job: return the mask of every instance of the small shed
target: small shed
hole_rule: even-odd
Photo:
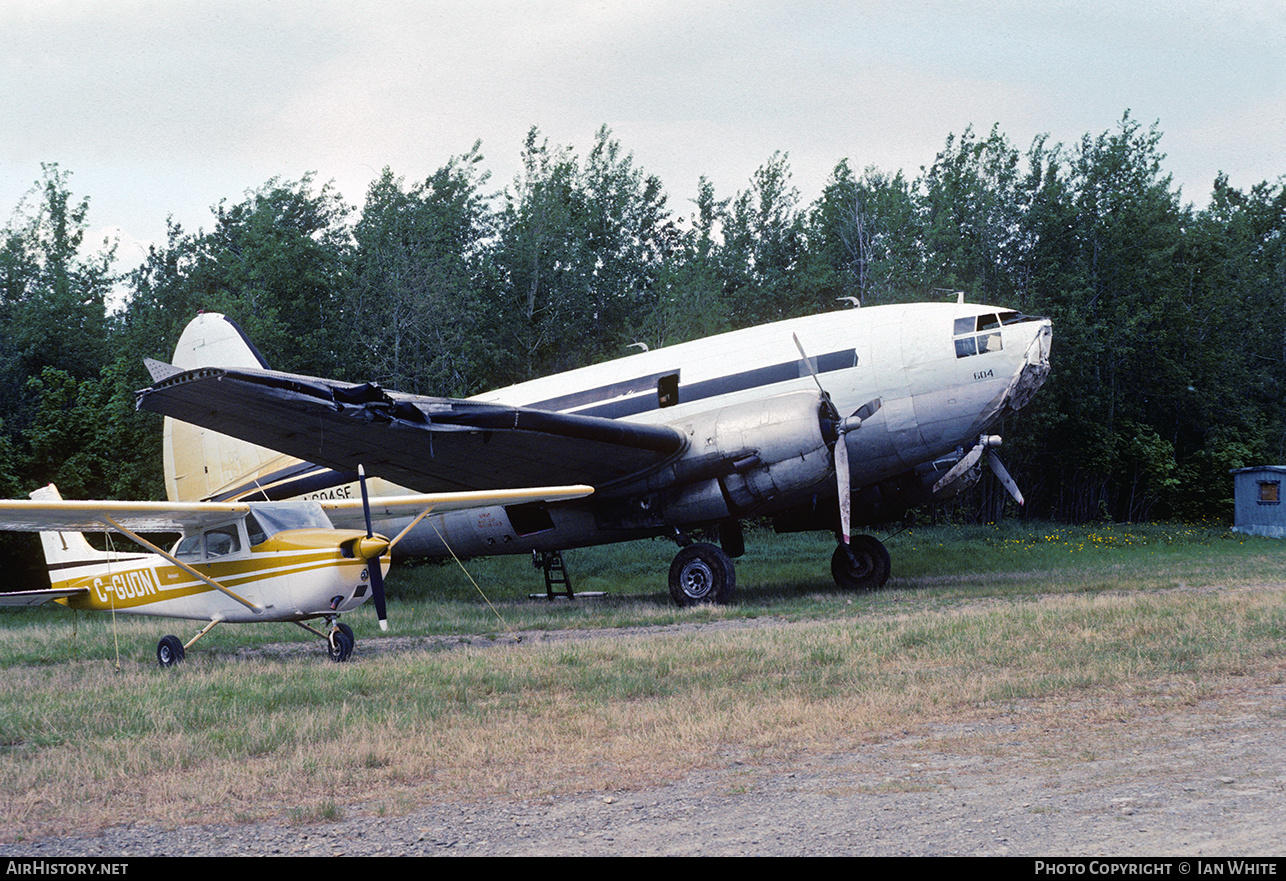
[[[1286,539],[1286,506],[1283,502],[1282,484],[1286,479],[1286,465],[1266,465],[1233,469],[1235,506],[1234,531],[1247,534]]]

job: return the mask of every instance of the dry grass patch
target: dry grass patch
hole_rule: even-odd
[[[809,753],[852,750],[885,731],[922,730],[932,723],[1006,713],[1025,702],[1054,707],[1195,700],[1242,674],[1280,668],[1286,604],[1281,589],[1066,595],[905,611],[905,596],[826,620],[655,632],[645,628],[619,637],[390,654],[337,666],[313,657],[244,661],[200,656],[184,668],[164,671],[143,663],[82,662],[10,669],[0,688],[0,836],[6,839],[125,823],[233,822],[268,817],[309,820],[358,811],[401,812],[426,799],[500,795],[525,798],[566,792],[639,788],[734,759],[771,762]]]

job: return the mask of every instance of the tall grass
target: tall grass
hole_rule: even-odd
[[[122,822],[227,822],[262,817],[308,820],[361,811],[399,813],[426,799],[618,789],[645,785],[733,759],[755,761],[857,747],[867,738],[1031,702],[1044,707],[1087,702],[1118,714],[1200,698],[1243,676],[1282,677],[1286,610],[1286,545],[1164,526],[1068,530],[1010,527],[914,530],[887,537],[896,573],[888,589],[876,594],[841,593],[821,573],[831,549],[813,538],[757,535],[739,568],[737,600],[724,608],[676,609],[660,587],[672,549],[659,542],[567,555],[579,590],[609,589],[605,598],[549,602],[525,599],[542,586],[528,559],[468,560],[468,570],[488,597],[452,566],[402,567],[388,583],[394,636],[433,632],[465,635],[451,651],[380,652],[371,622],[353,616],[360,636],[354,662],[332,665],[319,646],[238,656],[241,648],[308,639],[286,625],[218,628],[178,669],[159,670],[151,652],[165,622],[33,612],[0,616],[6,674],[0,682],[0,837],[7,839]],[[587,628],[616,628],[613,639],[552,638]],[[509,629],[527,632],[522,643],[490,637]]]

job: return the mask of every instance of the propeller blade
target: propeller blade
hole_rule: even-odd
[[[1019,488],[999,458],[991,452],[988,456],[988,462],[993,472],[1019,506],[1024,506],[1024,498]]]
[[[835,442],[834,455],[834,461],[836,470],[841,532],[841,541],[846,546],[849,542],[851,517],[851,491],[849,459],[845,433],[841,432]]]
[[[872,413],[880,408],[879,398],[868,403],[847,420],[842,418],[832,402],[830,396],[821,383],[820,378],[797,335],[792,334],[795,345],[818,388],[825,405],[835,419],[837,437],[835,441],[833,457],[836,474],[838,502],[839,506],[841,541],[845,547],[849,544],[851,524],[851,480],[848,450],[845,437],[850,425],[854,428],[860,427],[862,418],[858,414],[868,410]]]
[[[829,400],[829,396],[821,384],[820,379],[814,367],[796,333],[791,335],[804,363],[817,385],[823,396]]]
[[[388,627],[382,568],[379,557],[368,560],[368,569],[372,590],[372,598],[376,611],[381,631],[387,631]]]
[[[982,442],[974,447],[955,465],[935,483],[932,492],[936,493],[953,482],[959,477],[974,467],[986,448]]]
[[[372,591],[372,598],[381,630],[386,632],[388,628],[382,566],[379,557],[388,549],[389,543],[384,540],[383,545],[375,555],[367,558],[369,575]],[[372,520],[364,466],[359,465],[358,472],[367,536],[368,540],[373,538]],[[363,549],[367,548],[368,544],[363,544]]]
[[[364,466],[359,464],[358,469],[359,482],[364,516],[367,535],[368,538],[373,536],[371,515]]]

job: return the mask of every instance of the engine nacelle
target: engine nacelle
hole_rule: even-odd
[[[704,413],[674,425],[689,436],[689,450],[666,471],[670,488],[661,492],[658,501],[670,523],[701,523],[756,514],[761,503],[771,500],[775,506],[808,497],[833,481],[833,460],[830,445],[835,440],[833,410],[817,393],[795,392]]]

